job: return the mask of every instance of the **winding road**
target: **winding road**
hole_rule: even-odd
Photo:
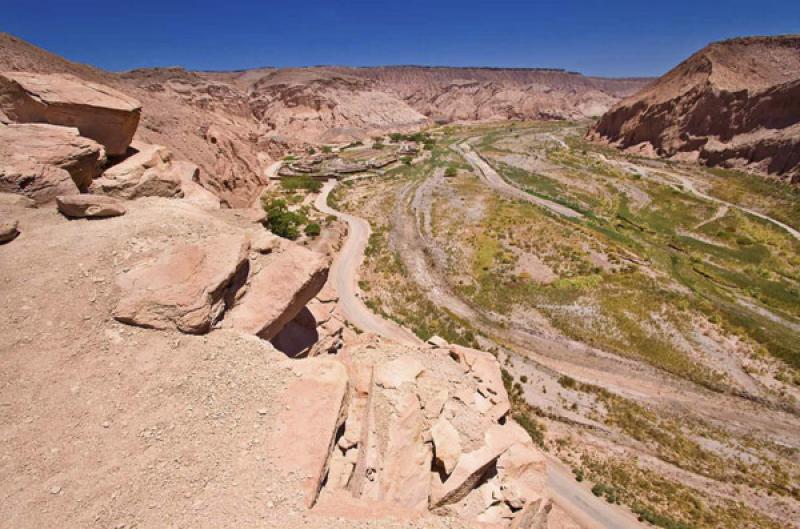
[[[363,302],[357,283],[358,272],[364,259],[364,254],[371,232],[369,223],[363,219],[330,208],[327,203],[328,196],[338,183],[336,180],[329,180],[323,187],[314,204],[317,209],[326,214],[335,216],[348,223],[348,236],[331,268],[329,276],[338,294],[341,308],[346,319],[364,332],[369,332],[402,343],[419,345],[422,341],[408,330],[373,313]]]

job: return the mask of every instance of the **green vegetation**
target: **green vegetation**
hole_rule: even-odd
[[[458,172],[457,168],[451,165],[447,167],[443,176],[451,178],[457,176]]]
[[[301,213],[290,211],[285,200],[279,199],[262,199],[262,206],[267,214],[266,227],[273,233],[278,236],[292,240],[296,239],[300,235],[299,228],[308,221],[307,217]]]
[[[281,177],[280,185],[283,190],[290,191],[304,190],[311,192],[319,192],[322,187],[322,182],[307,175],[300,175],[296,176]]]
[[[310,223],[305,226],[304,233],[309,236],[314,237],[321,235],[321,226],[317,223]]]

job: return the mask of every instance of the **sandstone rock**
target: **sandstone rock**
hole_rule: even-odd
[[[508,521],[514,518],[514,514],[509,506],[504,503],[496,503],[491,505],[482,513],[477,517],[477,521],[486,524],[504,525],[508,523]]]
[[[437,348],[447,348],[449,345],[447,341],[442,338],[438,336],[433,336],[427,340],[427,343]]]
[[[503,383],[501,369],[498,361],[492,354],[456,345],[450,345],[451,355],[461,363],[478,384],[478,392],[474,397],[474,403],[484,412],[496,420],[502,419],[510,410],[510,402]]]
[[[425,417],[430,420],[434,420],[440,416],[449,396],[449,393],[447,389],[442,389],[427,400],[423,401]]]
[[[92,185],[93,192],[126,199],[132,199],[145,196],[175,197],[182,196],[180,175],[176,173],[171,162],[172,155],[165,147],[134,142],[133,146],[138,152],[116,165],[104,171],[102,176],[94,181]]]
[[[56,194],[65,194],[66,186],[62,173],[56,176],[52,170],[43,170],[40,166],[52,166],[66,170],[78,188],[85,191],[98,174],[106,160],[106,155],[102,146],[92,140],[79,136],[77,129],[43,124],[20,124],[4,125],[0,124],[0,167],[10,167],[12,170],[4,169],[4,183],[0,190],[8,192],[21,192],[40,203],[53,199]],[[35,191],[27,191],[27,184],[20,184],[31,180],[36,182]],[[56,193],[49,192],[54,187],[60,187],[61,191]],[[41,200],[36,196],[46,197]]]
[[[35,201],[23,195],[6,192],[0,192],[0,206],[24,208],[35,208],[37,205]]]
[[[425,422],[420,409],[418,397],[413,391],[405,391],[397,400],[397,413],[392,415],[388,428],[389,437],[380,480],[381,486],[381,496],[383,500],[409,509],[422,511],[427,509],[431,485],[431,473],[432,453],[430,445],[424,441]]]
[[[459,433],[446,418],[439,418],[436,423],[432,426],[431,431],[436,460],[442,467],[448,476],[455,467],[461,455],[461,447]]]
[[[251,274],[247,291],[228,313],[223,323],[224,327],[237,329],[244,332],[257,335],[267,340],[274,338],[283,327],[296,316],[324,285],[327,278],[329,264],[325,257],[296,245],[291,245],[277,255],[265,266]]]
[[[219,319],[232,298],[232,294],[243,280],[242,276],[247,270],[248,243],[244,237],[219,237],[202,245],[192,244],[179,244],[153,261],[141,264],[118,278],[118,283],[122,290],[122,296],[112,315],[121,322],[146,327],[164,329],[176,328],[185,333],[205,333]]]
[[[282,411],[276,423],[277,427],[270,440],[270,446],[276,454],[276,462],[284,472],[299,475],[302,479],[306,505],[309,509],[316,501],[324,478],[328,470],[331,452],[334,448],[337,432],[344,421],[347,408],[348,378],[345,367],[338,361],[326,357],[293,361],[291,367],[297,377],[289,383],[283,396],[288,409]]]
[[[517,443],[508,448],[499,458],[497,464],[497,472],[500,480],[503,493],[503,498],[513,509],[520,509],[526,504],[545,497],[545,493],[547,477],[547,467],[546,460],[541,452],[529,444],[523,444]]]
[[[251,249],[256,252],[263,254],[268,254],[279,248],[282,240],[280,237],[276,236],[265,230],[259,230],[251,235]]]
[[[548,525],[548,516],[553,507],[552,502],[543,499],[539,499],[528,504],[520,511],[516,515],[512,521],[509,529],[547,529]]]
[[[376,378],[376,383],[386,389],[395,389],[400,387],[405,383],[414,383],[416,379],[424,369],[423,365],[415,359],[405,357],[401,357],[383,364],[377,369]]]
[[[0,221],[0,244],[4,244],[11,241],[16,238],[19,234],[18,221],[14,220],[8,221]]]
[[[78,128],[82,136],[91,138],[104,145],[108,154],[115,156],[124,154],[137,128],[142,107],[139,102],[109,87],[79,79],[70,75],[15,72],[0,73],[0,110],[13,121],[24,123],[47,123]]]
[[[530,439],[526,432],[513,421],[510,421],[504,425],[493,425],[486,433],[484,437],[485,443],[481,448],[467,453],[462,453],[453,471],[444,483],[434,484],[430,499],[431,507],[436,507],[460,501],[474,488],[494,465],[497,460],[508,448],[516,443],[531,443]]]
[[[60,195],[78,194],[79,190],[66,170],[53,166],[24,162],[11,165],[0,166],[0,189],[13,193],[20,193],[20,198],[27,198],[35,204],[43,204],[51,201]]]
[[[83,194],[77,195],[60,196],[56,197],[56,201],[58,209],[63,215],[73,218],[96,218],[120,216],[126,214],[126,208],[117,200],[110,197]]]
[[[175,176],[179,181],[184,200],[195,205],[201,209],[212,210],[220,209],[221,205],[220,199],[210,191],[206,189],[198,183],[200,168],[194,164],[186,161],[173,161],[171,174]]]

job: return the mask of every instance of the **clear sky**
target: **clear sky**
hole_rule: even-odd
[[[742,35],[800,33],[800,0],[733,0],[607,1],[395,0],[391,1],[247,0],[137,0],[124,2],[72,0],[0,0],[0,31],[8,32],[70,59],[117,71],[139,67],[180,65],[190,69],[238,69],[261,66],[296,66],[326,64],[368,65],[397,64],[557,67],[593,75],[619,76],[660,75],[710,41]]]

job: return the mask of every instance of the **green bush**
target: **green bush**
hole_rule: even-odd
[[[321,226],[317,223],[311,223],[306,226],[304,231],[307,236],[314,237],[319,236],[321,232]]]
[[[448,166],[445,171],[444,175],[445,177],[449,177],[451,178],[457,176],[458,172],[458,171],[455,166]]]
[[[372,148],[376,150],[381,150],[385,147],[383,143],[377,142],[373,144]]]
[[[410,156],[405,156],[401,158],[401,162],[406,165],[411,165],[412,159]]]
[[[326,145],[321,148],[321,149],[323,153],[331,153],[333,148],[327,145]]]
[[[299,226],[303,224],[304,216],[289,210],[286,201],[281,199],[267,199],[262,202],[262,206],[267,214],[265,225],[273,233],[278,236],[293,240],[299,236]]]

